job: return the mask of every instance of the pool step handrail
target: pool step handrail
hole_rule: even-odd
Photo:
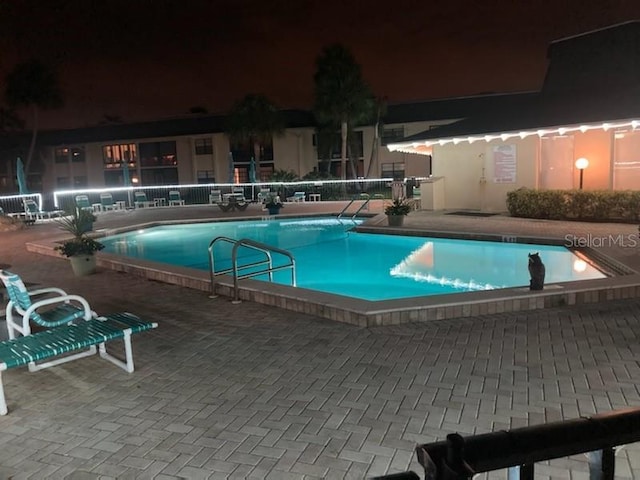
[[[349,208],[356,200],[356,197],[353,197],[349,202],[337,216],[337,219],[340,220],[345,213]]]
[[[288,269],[291,271],[291,282],[292,286],[296,287],[296,281],[295,260],[293,256],[289,251],[272,246],[246,238],[238,240],[222,236],[213,239],[208,246],[211,286],[211,293],[210,298],[216,297],[215,290],[215,277],[221,275],[230,273],[233,275],[234,289],[234,296],[233,303],[240,303],[239,294],[239,280],[267,274],[270,282],[273,282],[273,272]],[[215,267],[214,250],[215,243],[228,243],[232,245],[232,267],[227,269],[216,271]],[[259,261],[241,265],[238,264],[238,250],[241,248],[248,248],[265,254],[266,258]],[[290,263],[273,267],[272,252],[280,254],[288,258]],[[264,266],[265,264],[268,268],[241,274],[242,270],[255,267]]]
[[[359,207],[353,215],[349,218],[355,223],[355,219],[358,214],[363,210],[368,207],[368,205],[371,199],[368,194],[361,194],[357,196],[354,196],[338,215],[337,218],[340,223],[342,223],[341,220],[342,216],[343,216],[355,201],[360,200],[366,200]]]
[[[362,204],[351,217],[351,219],[355,224],[355,219],[360,212],[366,208],[368,211],[368,206],[371,199],[368,194],[361,194],[359,199],[365,199],[365,200]]]

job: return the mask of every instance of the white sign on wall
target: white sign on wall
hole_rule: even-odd
[[[494,179],[494,183],[516,183],[516,144],[511,144],[509,145],[493,146]]]

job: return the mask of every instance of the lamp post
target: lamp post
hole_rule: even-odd
[[[579,180],[579,189],[581,190],[583,187],[583,174],[584,170],[588,167],[589,163],[588,159],[583,157],[576,159],[575,165],[577,169],[578,169],[580,173]]]

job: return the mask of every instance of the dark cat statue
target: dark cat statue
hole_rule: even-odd
[[[545,267],[538,253],[528,254],[528,267],[530,275],[530,290],[543,290],[544,286],[545,272],[546,272]]]

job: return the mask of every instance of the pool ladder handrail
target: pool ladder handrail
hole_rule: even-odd
[[[340,223],[342,223],[341,220],[342,217],[353,203],[358,200],[365,200],[363,203],[350,218],[355,224],[355,218],[361,211],[367,207],[371,199],[369,195],[364,193],[357,196],[354,196],[351,200],[345,207],[338,215],[337,218]]]
[[[269,281],[273,283],[273,272],[287,269],[291,269],[291,278],[292,286],[296,287],[296,282],[295,259],[289,251],[272,246],[246,238],[238,240],[223,236],[220,236],[213,239],[208,246],[211,287],[211,293],[210,298],[216,298],[214,277],[225,274],[233,273],[234,293],[234,298],[232,303],[236,304],[241,302],[239,298],[239,280],[254,277],[259,275],[268,274]],[[232,244],[232,267],[215,272],[215,261],[213,251],[215,244],[220,242],[224,242]],[[248,248],[265,254],[267,259],[242,265],[238,265],[237,252],[242,247]],[[274,267],[271,252],[280,254],[288,258],[290,263]],[[241,274],[241,270],[268,264],[268,268],[253,272]]]

